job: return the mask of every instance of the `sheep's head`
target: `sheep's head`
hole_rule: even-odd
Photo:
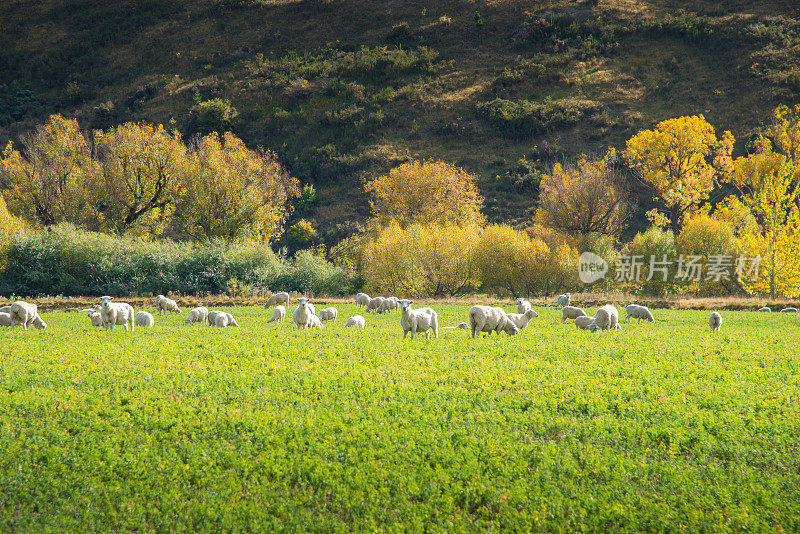
[[[400,306],[402,311],[405,311],[410,310],[410,306],[413,301],[407,299],[403,299],[399,301]]]
[[[298,298],[298,303],[299,307],[304,308],[306,307],[308,303],[308,299],[306,298],[301,298]]]
[[[504,324],[503,330],[509,335],[515,335],[519,333],[519,329],[511,320],[507,320],[505,326]]]
[[[537,317],[538,317],[538,313],[531,309],[530,309],[525,312],[524,316],[530,319]]]
[[[110,307],[113,297],[107,296],[102,296],[100,300],[100,305],[102,308],[106,308]]]
[[[47,325],[41,318],[41,317],[37,315],[32,324],[37,328],[40,329],[46,329]]]

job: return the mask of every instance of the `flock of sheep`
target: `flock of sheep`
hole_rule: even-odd
[[[515,335],[526,328],[531,320],[539,316],[526,299],[517,298],[517,313],[508,313],[500,307],[476,305],[469,310],[469,321],[453,327],[443,327],[444,330],[469,329],[473,338],[483,333]],[[436,311],[428,307],[411,309],[412,300],[389,297],[370,297],[364,293],[357,293],[354,303],[368,312],[385,313],[400,309],[400,322],[404,338],[420,333],[429,338],[431,333],[437,338],[440,328]],[[150,328],[155,325],[155,317],[147,311],[136,312],[130,304],[114,301],[113,297],[103,296],[96,306],[80,311],[88,316],[93,326],[113,329],[118,325],[132,331],[136,326]],[[591,331],[621,329],[618,312],[615,306],[609,304],[599,308],[592,318],[583,309],[571,305],[571,293],[558,296],[557,302],[562,311],[562,323],[573,319],[577,328]],[[23,301],[18,301],[8,306],[0,307],[0,326],[22,326],[25,331],[30,327],[42,329],[48,327],[39,315],[37,305]],[[317,314],[314,305],[306,298],[300,296],[291,318],[298,329],[323,328],[326,322],[336,323],[338,312],[335,307],[325,308]],[[184,322],[188,325],[203,323],[222,328],[239,326],[233,315],[227,312],[214,310],[202,306],[190,310]],[[273,316],[268,322],[284,322],[290,294],[279,291],[268,298],[265,308],[274,307]],[[626,307],[625,323],[634,319],[655,322],[654,316],[646,306],[631,304]],[[159,295],[156,299],[156,309],[159,314],[182,312],[175,300]],[[364,328],[367,320],[361,315],[348,317],[345,327]],[[708,320],[711,330],[720,331],[723,320],[719,312],[713,312]],[[784,313],[797,313],[797,308],[790,307],[779,310]],[[762,307],[758,312],[771,312],[770,307]]]

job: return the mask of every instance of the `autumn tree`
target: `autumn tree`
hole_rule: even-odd
[[[673,229],[679,230],[685,214],[708,198],[719,176],[730,171],[730,156],[733,146],[733,136],[727,131],[718,139],[715,133],[714,128],[700,115],[666,120],[658,124],[655,129],[641,131],[628,141],[623,155],[628,162],[640,175],[643,181],[653,188],[658,196],[668,208]]]
[[[386,175],[378,177],[368,182],[365,187],[370,199],[374,220],[379,227],[385,227],[394,219],[402,228],[414,223],[427,224],[435,223],[479,226],[484,221],[480,211],[484,200],[476,187],[477,177],[460,168],[446,162],[412,161],[393,169]]]
[[[90,147],[77,122],[54,114],[47,123],[36,128],[32,134],[22,137],[18,151],[10,142],[0,156],[0,183],[5,182],[11,188],[4,193],[9,209],[14,213],[33,223],[48,226],[64,221],[80,223],[85,213],[84,208],[87,200],[86,181],[94,171]]]
[[[770,138],[774,146],[775,150],[785,155],[792,160],[795,165],[800,165],[800,103],[791,108],[783,105],[776,108],[773,113],[765,135]]]
[[[633,207],[623,186],[618,172],[614,167],[615,153],[612,148],[603,158],[593,160],[582,156],[575,165],[563,165],[556,163],[551,174],[543,177],[540,184],[540,196],[536,219],[540,224],[572,234],[600,233],[613,236],[621,235],[633,213]]]
[[[215,237],[228,238],[245,237],[267,241],[279,236],[288,213],[287,201],[299,193],[298,181],[290,176],[272,152],[249,150],[240,139],[228,131],[221,139],[215,132],[198,140],[191,153],[191,171],[185,174],[182,200],[177,216],[179,226],[200,240]]]

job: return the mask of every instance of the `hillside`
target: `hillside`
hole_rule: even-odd
[[[776,104],[800,101],[800,8],[791,0],[744,1],[660,0],[513,1],[226,0],[60,1],[5,0],[0,9],[0,144],[13,139],[54,111],[76,116],[85,127],[100,128],[131,119],[173,124],[188,137],[197,132],[196,103],[214,98],[229,99],[237,113],[232,129],[250,145],[271,148],[302,183],[314,183],[321,195],[317,204],[301,215],[312,220],[328,244],[348,234],[369,211],[361,182],[409,158],[442,158],[480,174],[488,219],[526,222],[536,199],[537,173],[556,160],[621,145],[636,131],[673,116],[702,113],[718,130],[729,129],[736,135],[739,152]]]

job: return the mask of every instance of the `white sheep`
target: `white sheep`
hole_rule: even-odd
[[[267,323],[277,322],[281,323],[284,322],[286,314],[286,308],[282,305],[276,305],[272,317]]]
[[[561,322],[564,323],[568,319],[574,319],[578,317],[587,315],[585,311],[580,308],[567,305],[562,308],[562,318]]]
[[[12,322],[10,313],[2,312],[0,312],[0,326],[4,326],[7,327],[12,326]]]
[[[387,297],[389,298],[384,298],[378,310],[378,313],[383,313],[394,310],[396,311],[399,307],[399,299],[396,297]]]
[[[559,295],[557,300],[558,306],[562,307],[569,306],[571,302],[571,293],[567,292],[567,293],[560,295]]]
[[[269,297],[265,305],[265,309],[281,304],[282,305],[287,306],[289,302],[289,294],[286,292],[279,292],[275,293]]]
[[[318,317],[322,323],[326,322],[331,321],[335,324],[338,316],[338,310],[334,307],[329,307],[324,309],[320,312]]]
[[[239,327],[239,326],[232,314],[222,311],[214,310],[209,312],[207,320],[209,326],[215,326],[221,328],[227,328],[228,326],[235,327]]]
[[[315,312],[313,306],[309,303],[307,298],[300,297],[302,298],[298,298],[298,305],[294,310],[292,318],[298,329],[310,328],[312,320],[311,317],[315,317]]]
[[[721,315],[717,312],[713,312],[710,316],[709,325],[712,331],[720,331],[723,320]]]
[[[793,307],[788,307],[780,310],[781,313],[797,313],[798,311],[798,309]]]
[[[139,327],[145,327],[150,328],[154,327],[155,322],[153,315],[148,312],[144,311],[140,311],[135,314],[135,325]]]
[[[172,299],[166,297],[162,295],[158,295],[156,299],[156,309],[161,316],[164,312],[181,313],[181,311],[176,301]]]
[[[10,314],[11,309],[11,305],[7,305],[7,306],[0,307],[0,313],[5,313]]]
[[[527,312],[527,311],[531,309],[531,303],[528,301],[522,298],[517,298],[517,313],[519,314],[523,314]]]
[[[579,329],[588,330],[590,326],[594,319],[593,317],[587,316],[580,316],[575,319],[575,326]]]
[[[492,307],[480,305],[474,305],[469,312],[469,319],[472,338],[482,332],[494,332],[499,335],[501,332],[505,332],[509,335],[515,335],[519,332],[519,328],[508,317],[505,311],[499,307]]]
[[[631,304],[626,306],[626,317],[624,322],[628,323],[632,317],[633,318],[637,319],[637,323],[644,319],[649,322],[655,322],[652,314],[650,310],[645,306],[635,304]]]
[[[102,320],[100,312],[100,304],[95,305],[91,308],[80,310],[80,313],[85,313],[90,319],[91,325],[94,327],[98,327],[102,326]]]
[[[313,314],[310,316],[308,328],[324,328],[324,324],[323,323],[318,316],[317,316]]]
[[[360,315],[356,315],[348,318],[347,323],[346,321],[345,327],[361,328],[362,330],[365,326],[365,318]]]
[[[455,326],[443,327],[440,329],[445,330],[457,330],[459,329],[464,330],[469,330],[470,328],[469,324],[466,322],[462,322]]]
[[[134,331],[134,322],[135,316],[133,307],[129,304],[125,303],[113,302],[113,297],[107,296],[103,296],[100,300],[100,304],[101,308],[100,312],[102,325],[105,330],[113,329],[118,325],[124,325],[127,330]]]
[[[512,314],[507,314],[508,319],[514,323],[520,331],[524,330],[528,325],[531,319],[538,317],[538,315],[533,309],[529,309],[523,313]]]
[[[432,309],[428,307],[420,308],[412,310],[410,306],[413,300],[403,299],[399,301],[401,312],[400,324],[404,334],[404,339],[410,333],[413,340],[415,333],[425,333],[426,339],[430,339],[430,330],[434,335],[434,339],[438,338],[438,314]]]
[[[758,309],[757,311],[760,312],[770,313],[772,311],[770,307],[765,306],[763,307]]]
[[[191,325],[197,323],[202,323],[206,322],[209,312],[208,308],[204,306],[200,306],[190,310],[187,317],[184,321],[185,325]]]
[[[369,305],[371,298],[365,293],[358,293],[355,297],[355,302],[356,306],[365,308]]]
[[[599,308],[596,313],[592,322],[589,324],[588,329],[592,332],[599,330],[618,330],[622,328],[619,324],[618,310],[612,305],[606,305]]]
[[[384,300],[384,297],[373,297],[370,301],[366,309],[367,312],[375,311],[380,313],[380,308]]]
[[[9,314],[11,318],[12,328],[17,325],[22,325],[24,330],[28,330],[28,327],[33,326],[39,329],[44,329],[48,326],[41,318],[38,312],[38,306],[34,304],[23,301],[16,301],[11,305]]]

